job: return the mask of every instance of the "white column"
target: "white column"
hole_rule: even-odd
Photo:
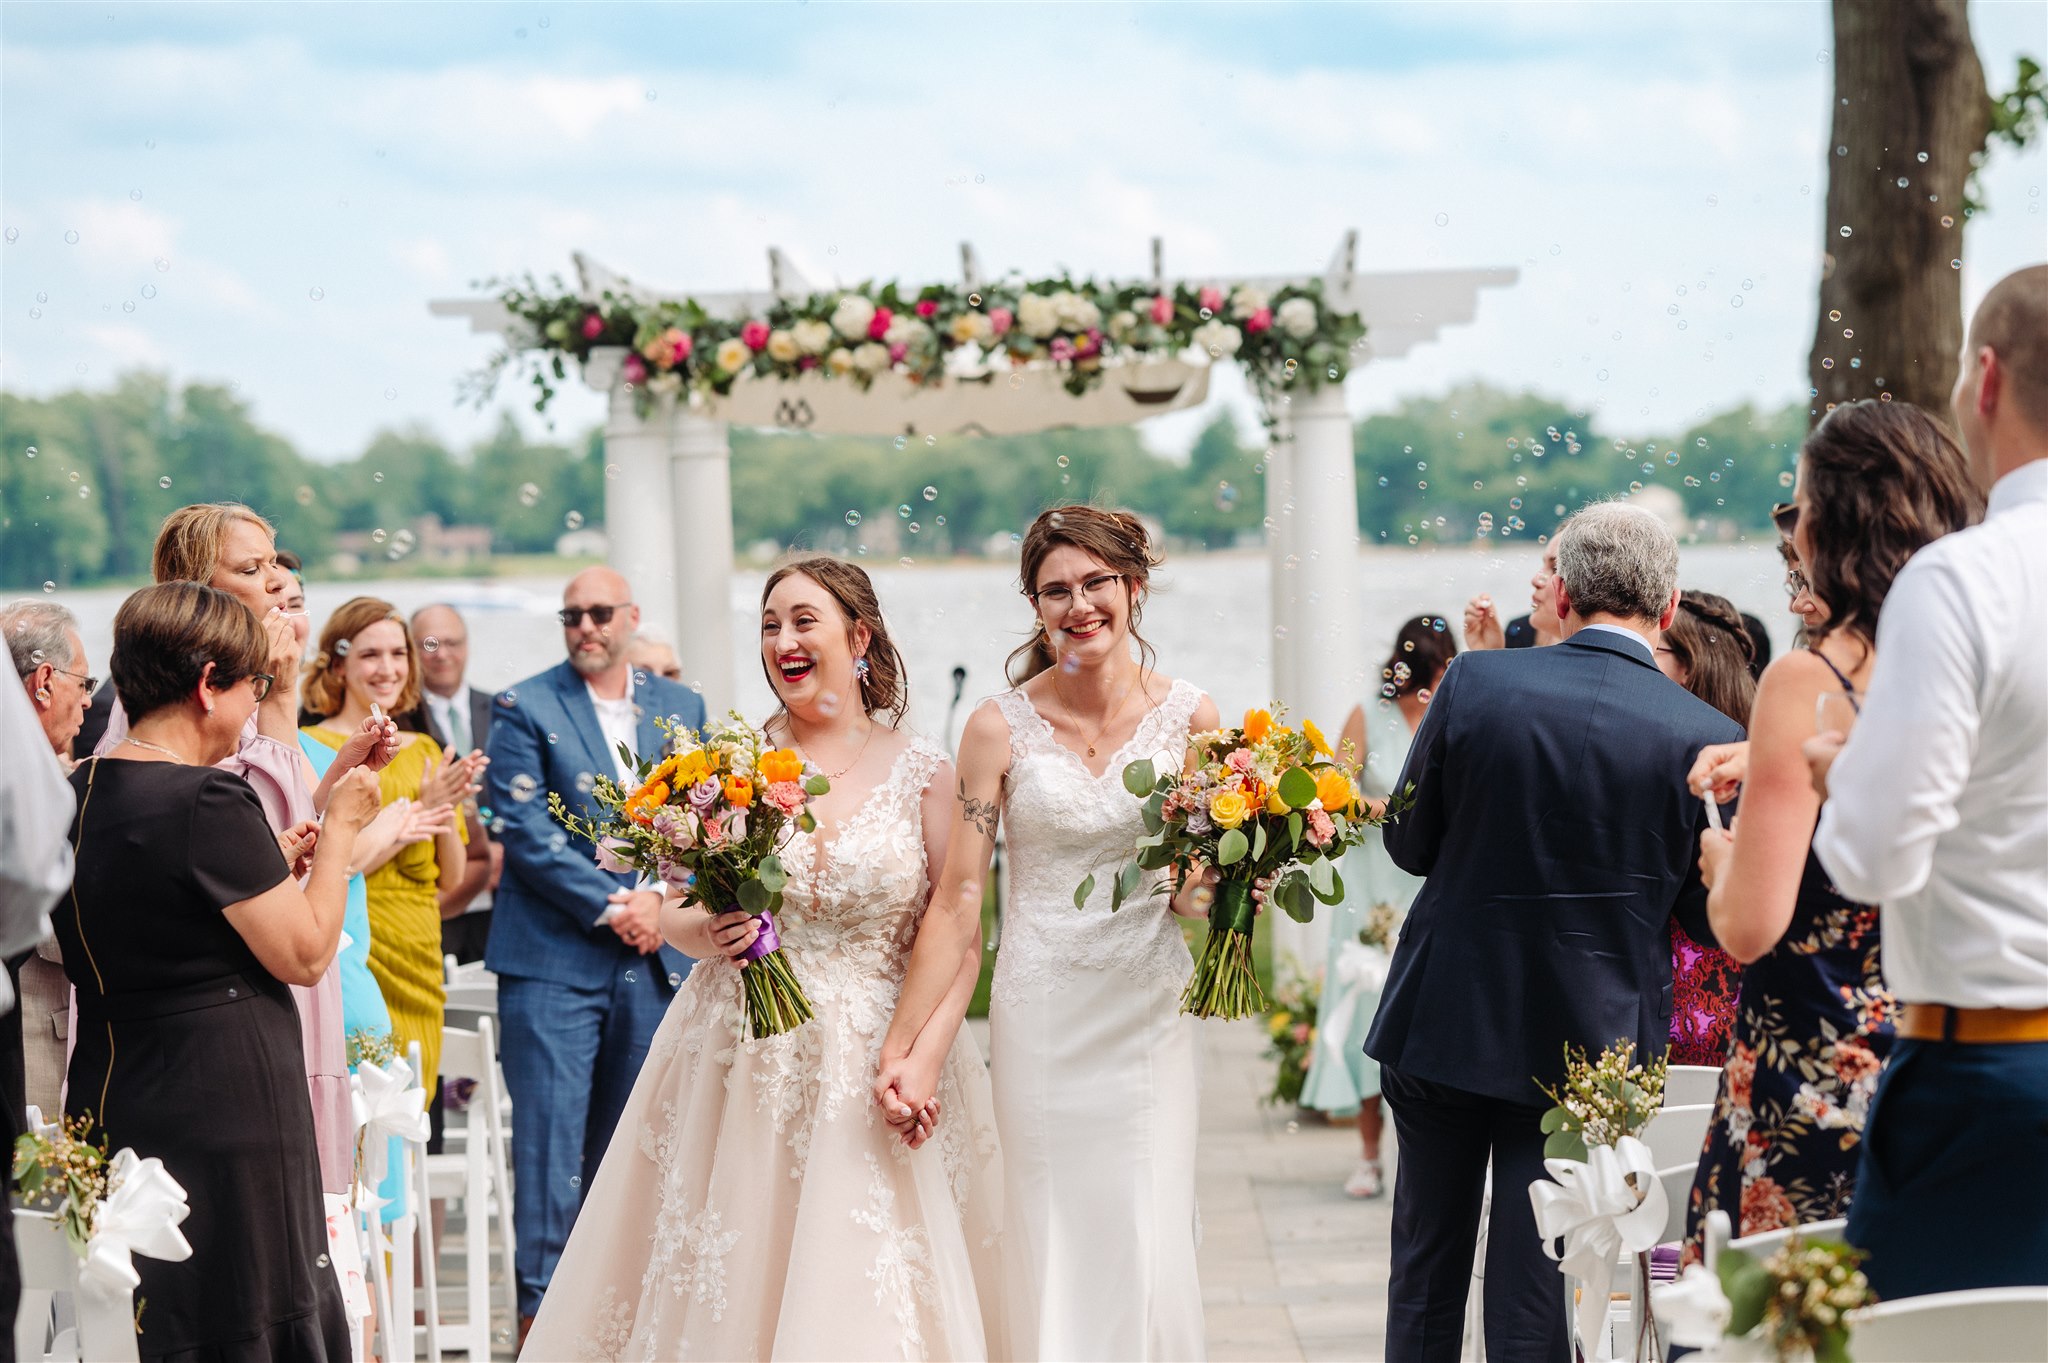
[[[1265,457],[1265,518],[1269,565],[1269,614],[1264,645],[1271,660],[1271,695],[1254,698],[1260,701],[1289,699],[1294,693],[1294,655],[1289,646],[1295,618],[1294,580],[1282,567],[1292,548],[1294,522],[1293,490],[1294,448],[1289,406],[1277,401],[1269,411],[1268,451]]]
[[[681,532],[671,535],[674,590],[673,627],[686,679],[701,689],[709,716],[722,716],[734,703],[735,687],[731,599],[734,555],[728,424],[682,408],[674,417],[672,500],[664,505],[664,513]]]
[[[668,634],[674,630],[676,603],[674,572],[669,545],[674,536],[669,452],[672,404],[658,399],[644,419],[636,411],[635,396],[617,381],[610,386],[609,414],[605,429],[605,523],[609,564],[626,578],[640,607],[643,624]]]
[[[1283,696],[1297,717],[1312,718],[1334,742],[1345,717],[1366,693],[1356,482],[1351,420],[1341,385],[1325,385],[1313,393],[1298,392],[1290,408],[1292,527],[1277,575],[1282,584],[1275,597],[1288,603],[1288,635],[1276,643],[1275,658],[1287,658],[1288,691]],[[1312,969],[1324,956],[1326,924],[1321,921],[1303,928],[1281,915],[1274,944]]]

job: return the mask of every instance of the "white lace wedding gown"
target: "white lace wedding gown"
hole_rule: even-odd
[[[1011,1357],[1021,1360],[1198,1360],[1204,1357],[1204,1327],[1196,1261],[1195,1169],[1198,1059],[1194,1021],[1178,1012],[1192,960],[1164,897],[1140,894],[1111,915],[1107,883],[1144,831],[1139,802],[1121,785],[1122,768],[1140,756],[1178,767],[1201,691],[1179,680],[1096,779],[1019,691],[995,700],[1010,728],[1011,762],[1005,815],[1009,876],[990,1010],[992,1075],[1005,1170],[1004,1303]],[[1072,902],[1076,886],[1092,871],[1099,888],[1082,910]]]
[[[823,849],[799,832],[782,853],[791,876],[778,922],[784,949],[817,1014],[812,1022],[782,1036],[744,1041],[739,969],[723,958],[698,963],[671,1003],[544,1299],[523,1357],[540,1360],[983,1359],[1002,1350],[998,1258],[1000,1170],[987,1073],[970,1032],[963,1027],[941,1074],[942,1117],[935,1138],[916,1153],[900,1144],[869,1092],[928,891],[920,799],[943,754],[920,739],[901,753],[889,776]]]

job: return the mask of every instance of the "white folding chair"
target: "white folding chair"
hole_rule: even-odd
[[[1711,1271],[1717,1270],[1719,1255],[1723,1249],[1735,1248],[1758,1258],[1767,1257],[1778,1250],[1796,1233],[1806,1243],[1838,1243],[1844,1239],[1846,1220],[1839,1218],[1804,1224],[1794,1227],[1759,1233],[1739,1239],[1732,1239],[1732,1224],[1726,1210],[1718,1209],[1706,1213],[1703,1238],[1704,1265]]]
[[[407,1210],[385,1226],[378,1211],[368,1211],[361,1220],[368,1256],[371,1285],[379,1316],[378,1327],[384,1363],[415,1363],[423,1350],[430,1363],[439,1363],[443,1352],[439,1329],[437,1266],[428,1196],[427,1157],[424,1141],[401,1140],[398,1151],[402,1184],[407,1194]],[[416,1272],[424,1302],[424,1327],[414,1327]],[[417,1040],[408,1044],[407,1058],[416,1076],[424,1063]],[[387,1269],[386,1250],[391,1258]]]
[[[1640,1138],[1651,1154],[1653,1166],[1660,1170],[1685,1162],[1697,1164],[1701,1156],[1713,1112],[1712,1103],[1664,1107],[1646,1127]]]
[[[1713,1103],[1717,1098],[1722,1069],[1714,1066],[1672,1065],[1668,1069],[1664,1094],[1664,1107],[1669,1108]]]
[[[1938,1358],[1956,1363],[2037,1363],[2048,1355],[2048,1286],[2023,1286],[1956,1291],[1885,1301],[1849,1316],[1849,1348],[1857,1363],[1916,1363]]]
[[[14,1327],[15,1356],[23,1360],[106,1361],[110,1363],[131,1363],[139,1357],[131,1292],[113,1292],[79,1276],[79,1260],[54,1215],[17,1207],[13,1213],[13,1231],[20,1272],[21,1295]],[[67,1300],[76,1313],[76,1327],[51,1332],[52,1307]]]
[[[491,1357],[490,1264],[492,1222],[495,1218],[504,1271],[507,1312],[517,1319],[516,1282],[512,1219],[512,1190],[507,1158],[502,1072],[497,1059],[494,1018],[480,1015],[475,1031],[444,1026],[440,1073],[444,1083],[457,1078],[473,1078],[477,1084],[460,1126],[450,1120],[447,1134],[462,1132],[462,1150],[426,1158],[428,1196],[459,1199],[464,1209],[467,1319],[459,1325],[450,1322],[448,1349],[464,1351],[474,1363]]]

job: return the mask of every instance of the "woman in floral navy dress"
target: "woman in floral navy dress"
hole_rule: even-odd
[[[1975,520],[1983,509],[1957,445],[1929,415],[1908,404],[1866,401],[1835,407],[1801,449],[1796,500],[1779,520],[1800,554],[1821,614],[1809,648],[1786,655],[1767,668],[1755,701],[1750,743],[1705,749],[1688,780],[1725,801],[1740,782],[1744,797],[1738,829],[1703,833],[1700,860],[1712,928],[1723,947],[1746,964],[1731,1047],[1688,1208],[1686,1258],[1697,1259],[1707,1211],[1727,1210],[1738,1236],[1843,1216],[1849,1207],[1868,1109],[1892,1042],[1894,1002],[1879,973],[1879,910],[1844,899],[1829,883],[1810,846],[1820,807],[1799,748],[1817,727],[1846,730],[1874,662],[1878,613],[1894,576],[1916,549]]]

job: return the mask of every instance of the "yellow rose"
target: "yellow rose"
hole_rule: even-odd
[[[1324,810],[1331,813],[1344,813],[1349,811],[1356,799],[1355,791],[1349,778],[1335,768],[1325,768],[1317,777],[1317,796]]]
[[[1218,826],[1227,830],[1238,828],[1250,814],[1250,806],[1243,795],[1233,790],[1218,790],[1209,797],[1209,813],[1211,820]]]
[[[1290,808],[1275,789],[1270,795],[1264,807],[1268,814],[1279,816],[1284,816],[1289,812]]]
[[[1276,1038],[1285,1032],[1291,1024],[1292,1020],[1291,1014],[1283,1011],[1273,1014],[1269,1020],[1269,1033]]]
[[[804,353],[791,331],[784,329],[775,329],[769,336],[766,348],[772,359],[782,363],[793,363]]]
[[[1326,757],[1333,756],[1332,751],[1325,737],[1312,721],[1304,720],[1302,724],[1302,731],[1316,754]]]

